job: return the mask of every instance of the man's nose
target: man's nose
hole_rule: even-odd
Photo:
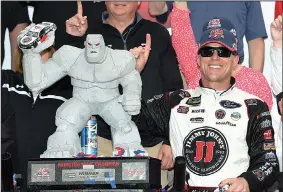
[[[218,53],[217,50],[214,50],[213,55],[212,54],[211,59],[215,60],[219,59]]]

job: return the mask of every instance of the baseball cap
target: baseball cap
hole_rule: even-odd
[[[205,23],[203,27],[203,32],[200,40],[200,44],[199,49],[209,43],[218,43],[222,45],[228,49],[233,52],[237,52],[237,45],[238,41],[236,36],[236,32],[235,28],[229,20],[225,18],[213,18]]]
[[[218,18],[216,17],[206,22],[203,27],[203,32],[210,29],[217,28],[223,28],[231,32],[236,36],[236,31],[234,26],[229,19],[225,18]]]

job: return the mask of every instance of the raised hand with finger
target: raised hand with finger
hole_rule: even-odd
[[[273,45],[277,48],[281,48],[282,46],[282,17],[280,14],[271,24],[270,28],[271,32],[272,39],[273,41]]]
[[[144,68],[147,61],[148,60],[151,49],[151,38],[150,34],[146,34],[146,40],[145,44],[141,44],[141,46],[128,50],[135,55],[136,61],[136,67],[137,71],[141,72]]]
[[[83,7],[81,1],[77,1],[77,14],[70,18],[66,21],[66,32],[71,35],[74,36],[78,36],[80,37],[84,35],[85,34],[88,27],[88,25],[87,16],[83,16]]]

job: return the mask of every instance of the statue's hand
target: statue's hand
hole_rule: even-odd
[[[40,40],[36,39],[37,40],[31,39],[35,37],[31,37],[32,35],[27,36],[27,33],[32,30],[32,29],[35,25],[36,24],[31,24],[23,30],[17,38],[17,42],[20,49],[25,53],[40,53],[53,45],[55,40],[55,32],[56,28],[55,28],[46,34],[42,36]],[[30,40],[30,45],[28,45],[29,43],[25,42],[27,43],[23,46],[21,46],[21,42],[27,41]],[[38,40],[37,45],[33,43]]]
[[[125,111],[130,115],[136,115],[140,113],[141,105],[140,96],[132,94],[124,94],[119,97],[118,102],[121,103]]]

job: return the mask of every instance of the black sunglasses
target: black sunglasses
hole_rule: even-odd
[[[217,51],[218,56],[221,57],[227,58],[231,56],[231,54],[235,55],[237,53],[231,51],[225,47],[205,47],[201,48],[198,52],[198,54],[199,54],[203,57],[211,57],[214,53],[214,51]]]

